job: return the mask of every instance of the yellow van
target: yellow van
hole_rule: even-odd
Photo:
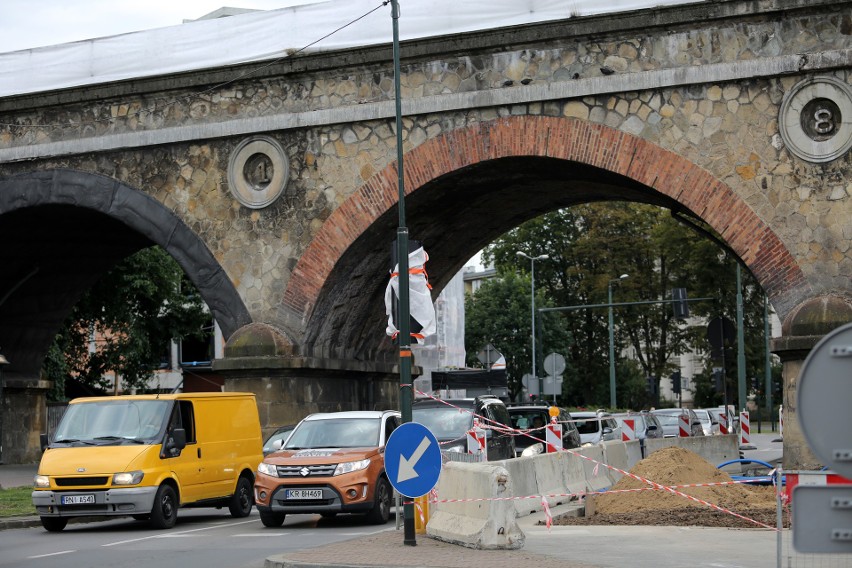
[[[47,532],[62,531],[71,517],[130,516],[138,520],[148,520],[154,528],[162,529],[174,527],[179,507],[228,507],[233,517],[247,517],[252,510],[254,475],[262,458],[262,436],[255,396],[250,393],[226,393],[216,392],[81,398],[71,401],[44,453],[34,480],[33,503]]]

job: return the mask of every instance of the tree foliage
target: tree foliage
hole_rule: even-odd
[[[642,400],[641,390],[646,388],[645,377],[664,378],[677,368],[675,356],[694,350],[707,354],[705,365],[708,370],[722,362],[711,360],[705,321],[693,326],[676,319],[670,301],[672,288],[686,288],[690,298],[708,298],[712,300],[688,303],[692,314],[704,318],[724,316],[736,322],[736,259],[710,237],[712,233],[695,221],[688,223],[676,220],[667,209],[633,203],[610,202],[581,205],[555,211],[524,223],[491,244],[483,253],[484,262],[493,262],[499,274],[529,273],[530,261],[516,254],[521,250],[530,256],[549,255],[549,259],[535,262],[536,287],[553,305],[571,309],[559,310],[559,325],[572,339],[562,352],[573,370],[562,386],[566,404],[581,406],[602,406],[609,401],[608,311],[606,307],[611,286],[614,303],[642,302],[646,304],[613,307],[618,380],[619,406],[647,406],[652,403],[650,396]],[[744,305],[747,366],[749,377],[763,369],[763,293],[749,273],[743,269]],[[626,347],[633,369],[618,358]],[[479,325],[468,315],[466,329]],[[581,306],[601,304],[605,306],[577,309]],[[736,361],[729,354],[724,365],[732,363]],[[630,276],[619,281],[622,274]]]
[[[151,247],[140,251],[120,262],[82,296],[71,312],[50,349],[43,368],[45,377],[62,385],[67,377],[73,377],[85,384],[100,388],[108,387],[107,373],[120,375],[123,388],[145,388],[167,352],[172,339],[179,340],[190,336],[201,337],[203,327],[210,317],[196,288],[191,284],[175,261],[161,247]],[[53,393],[58,398],[62,391]]]

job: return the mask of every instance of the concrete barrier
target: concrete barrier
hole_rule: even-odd
[[[604,463],[623,471],[629,471],[628,458],[626,443],[618,440],[613,440],[601,443],[604,453]],[[623,474],[607,467],[609,476],[614,484],[623,477]]]
[[[638,440],[634,440],[625,443],[627,455],[627,469],[628,471],[640,461],[643,459],[642,446],[643,442]]]
[[[614,482],[609,472],[609,469],[603,465],[599,465],[595,462],[604,462],[604,453],[603,446],[600,445],[588,446],[578,449],[577,452],[595,461],[582,460],[587,491],[601,491],[610,488]]]
[[[561,452],[556,455],[561,467],[563,492],[568,493],[584,493],[587,489],[586,477],[584,464],[586,461],[579,456],[568,452]],[[577,449],[572,449],[572,453],[578,451]]]
[[[498,464],[506,469],[510,479],[513,493],[511,497],[519,497],[535,495],[540,495],[538,468],[542,458],[547,458],[558,454],[545,454],[535,456],[523,457],[490,463]],[[517,516],[525,516],[543,509],[540,499],[517,499],[512,501],[515,508]]]
[[[437,489],[440,500],[464,499],[464,502],[452,503],[440,502],[435,504],[426,528],[427,535],[436,539],[476,549],[518,549],[523,546],[525,535],[516,522],[516,509],[512,500],[502,499],[516,495],[512,489],[512,479],[504,466],[487,463],[472,463],[450,462],[443,466]]]
[[[739,452],[738,437],[734,434],[724,435],[702,436],[678,438],[646,439],[645,443],[646,456],[665,447],[676,446],[689,450],[699,455],[714,466],[725,461],[739,458]]]

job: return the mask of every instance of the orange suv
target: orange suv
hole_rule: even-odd
[[[326,517],[332,517],[339,513],[363,513],[369,523],[384,524],[389,518],[393,491],[385,473],[384,460],[384,447],[393,430],[402,422],[398,411],[349,411],[345,412],[311,414],[300,422],[280,450],[266,456],[259,466],[254,486],[255,501],[262,523],[268,527],[281,527],[287,513],[316,513]]]

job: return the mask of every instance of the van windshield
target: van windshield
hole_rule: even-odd
[[[291,434],[284,448],[291,449],[337,448],[377,447],[379,443],[380,428],[382,423],[381,418],[337,418],[333,419],[307,420],[301,422]]]
[[[52,442],[56,444],[93,444],[104,445],[126,443],[153,443],[160,442],[171,402],[164,400],[106,400],[100,401],[85,402],[69,405],[58,426]]]

